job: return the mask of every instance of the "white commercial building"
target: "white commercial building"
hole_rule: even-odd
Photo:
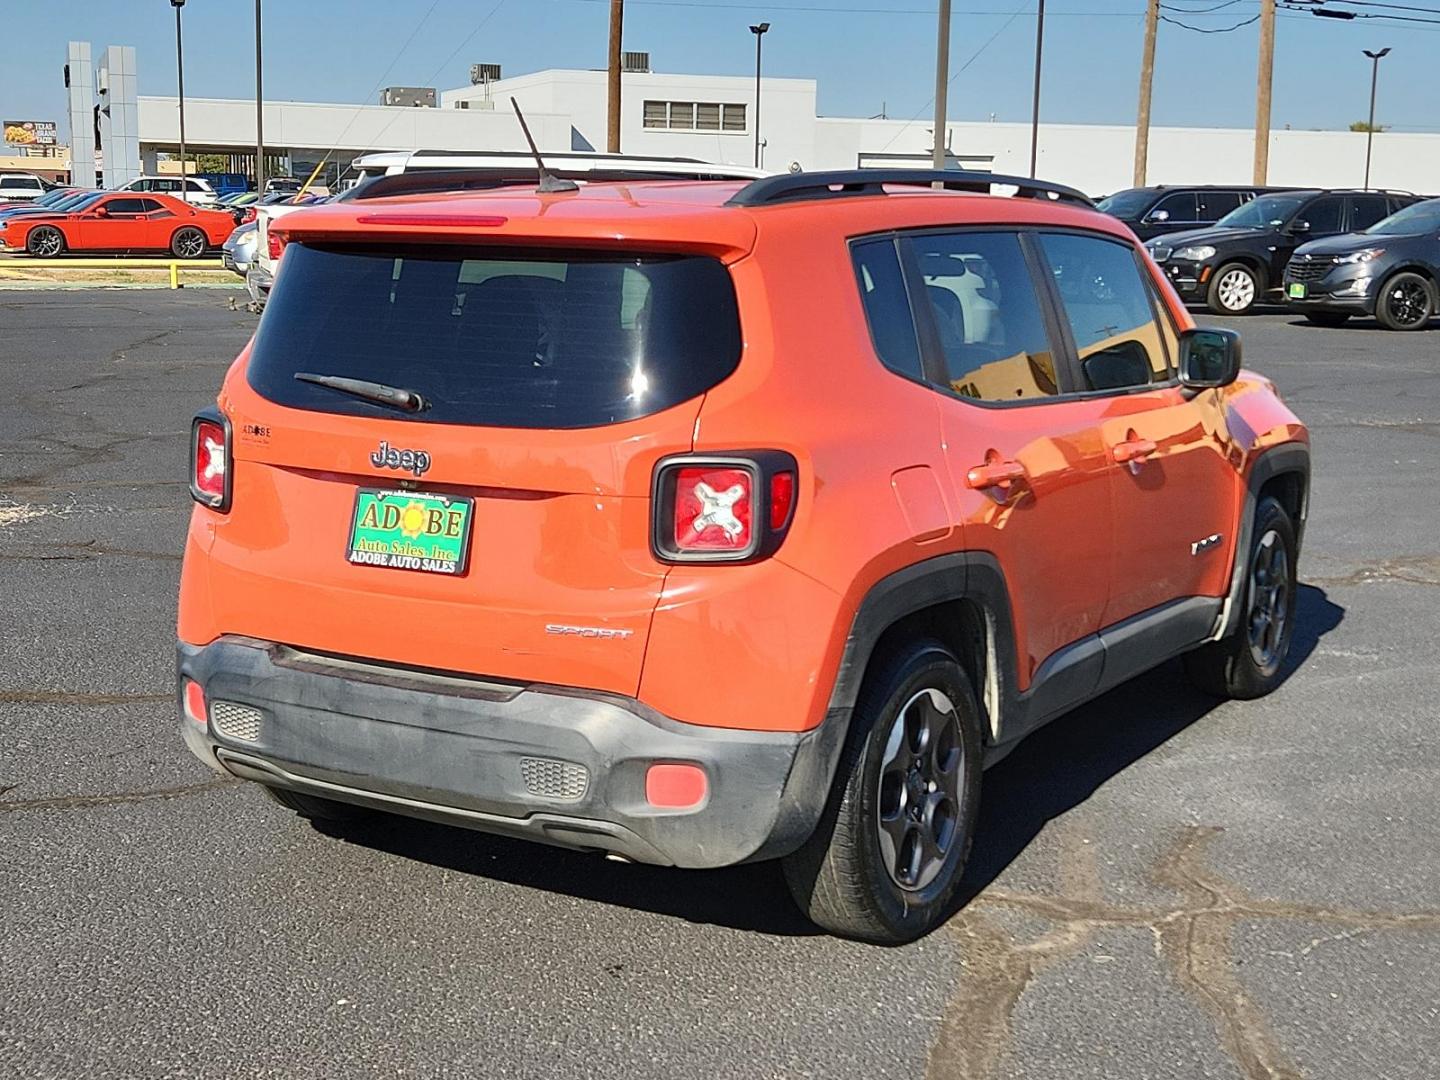
[[[324,158],[330,161],[321,178],[330,183],[360,153],[375,150],[524,150],[524,141],[509,104],[512,97],[520,104],[541,151],[606,150],[606,73],[598,70],[547,70],[441,92],[439,108],[272,102],[265,103],[266,150],[284,160],[293,175],[306,175]],[[623,74],[621,150],[643,156],[683,156],[729,164],[752,165],[755,152],[755,80],[748,77],[665,74],[643,70]],[[772,171],[928,164],[931,121],[825,117],[817,115],[815,80],[766,77],[760,86],[761,164]],[[1041,125],[1038,173],[1098,196],[1131,184],[1135,131],[1130,125]],[[1254,135],[1249,130],[1154,127],[1151,132],[1149,180],[1153,183],[1245,183],[1251,179]],[[1279,130],[1271,135],[1269,183],[1280,185],[1359,186],[1364,176],[1365,134]],[[1004,173],[1028,173],[1030,129],[1027,124],[951,121],[945,135],[952,165]],[[255,104],[244,100],[189,99],[186,103],[187,148],[194,153],[222,153],[247,163],[255,145]],[[1381,133],[1375,136],[1372,181],[1377,186],[1425,192],[1440,190],[1440,135]],[[149,169],[157,152],[174,152],[178,145],[178,106],[175,98],[140,97],[139,130],[142,158]]]

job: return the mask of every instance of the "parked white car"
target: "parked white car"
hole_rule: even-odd
[[[128,182],[116,190],[127,191],[164,193],[178,198],[182,197],[180,177],[142,176]],[[195,206],[212,207],[216,205],[218,196],[208,181],[194,177],[186,177],[184,200]]]
[[[36,175],[22,174],[0,174],[0,202],[8,201],[33,200],[47,193],[52,188]]]

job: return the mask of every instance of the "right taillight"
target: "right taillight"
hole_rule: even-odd
[[[273,261],[278,261],[281,257],[288,238],[281,232],[277,232],[272,228],[267,230],[267,249],[269,258]]]
[[[720,456],[686,456],[667,459],[657,467],[654,489],[652,542],[656,557],[668,562],[740,562],[768,556],[779,546],[794,514],[797,468],[792,456],[772,450]]]
[[[229,421],[213,407],[197,415],[192,422],[190,465],[190,492],[196,501],[217,511],[225,511],[229,508],[232,480],[231,441]]]

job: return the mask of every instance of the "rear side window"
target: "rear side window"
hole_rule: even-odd
[[[920,234],[907,240],[924,283],[924,301],[929,307],[944,368],[944,388],[965,398],[999,402],[1050,396],[1059,393],[1055,356],[1048,336],[1029,267],[1017,234],[998,232]]]
[[[113,198],[102,204],[109,214],[113,215],[128,214],[140,214],[146,212],[146,204],[149,200],[138,198]]]
[[[1141,277],[1131,246],[1094,237],[1065,234],[1042,234],[1041,242],[1056,282],[1088,390],[1115,390],[1168,381],[1170,373],[1163,335],[1155,317],[1151,293]]]
[[[1198,220],[1215,221],[1240,207],[1242,201],[1241,193],[1236,191],[1211,191],[1200,192],[1201,214]]]
[[[884,239],[855,244],[853,253],[859,285],[876,352],[887,367],[911,379],[922,381],[924,374],[906,289],[894,240]]]
[[[297,243],[286,248],[282,272],[257,331],[248,368],[249,383],[259,394],[281,405],[325,412],[428,422],[525,428],[575,428],[605,425],[645,416],[696,397],[729,376],[739,363],[741,337],[735,293],[728,272],[717,259],[695,256],[540,254],[494,250],[482,255],[425,249],[390,251],[314,247]],[[293,377],[302,372],[377,382],[419,392],[432,406],[420,413],[401,413]]]

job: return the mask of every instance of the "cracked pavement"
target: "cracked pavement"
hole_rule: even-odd
[[[0,1075],[34,1077],[596,1076],[1051,1078],[1425,1079],[1440,1075],[1440,692],[1436,469],[1440,462],[1440,331],[1318,330],[1273,313],[1240,321],[1248,358],[1313,427],[1316,471],[1292,677],[1265,701],[1218,705],[1189,689],[1174,663],[1142,677],[1041,731],[986,775],[981,825],[963,895],[949,924],[917,945],[889,951],[822,938],[797,917],[772,867],[697,873],[639,867],[398,819],[326,834],[273,807],[251,786],[211,776],[181,745],[174,721],[173,616],[187,498],[184,476],[187,428],[254,325],[221,291],[4,293],[0,313],[0,674]]]

